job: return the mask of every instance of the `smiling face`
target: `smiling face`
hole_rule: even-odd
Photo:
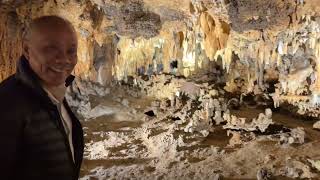
[[[33,70],[40,78],[45,85],[49,87],[62,85],[73,70],[77,62],[77,38],[74,30],[72,26],[67,22],[60,18],[54,17],[43,21],[39,20],[34,22],[33,26],[30,30],[28,37],[24,44],[24,55],[28,60],[30,65]]]

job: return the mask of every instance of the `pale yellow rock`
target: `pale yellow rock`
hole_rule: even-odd
[[[317,122],[313,125],[313,128],[316,129],[320,130],[320,121],[319,121]]]

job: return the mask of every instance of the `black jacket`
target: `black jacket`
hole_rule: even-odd
[[[28,180],[74,180],[78,179],[80,168],[82,161],[84,144],[83,139],[83,132],[80,122],[72,112],[65,99],[64,104],[72,120],[72,133],[74,150],[75,162],[73,162],[68,139],[63,126],[58,109],[52,102],[45,91],[42,88],[38,76],[32,71],[27,60],[23,57],[19,60],[16,74],[3,81],[0,85],[0,180],[8,180],[15,179]]]

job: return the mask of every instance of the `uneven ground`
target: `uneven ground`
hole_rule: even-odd
[[[230,131],[228,136],[228,130],[222,129],[223,125],[213,125],[214,130],[205,136],[198,132],[192,133],[176,130],[177,124],[173,119],[160,120],[171,112],[158,112],[156,117],[149,117],[143,113],[151,107],[154,100],[147,97],[133,98],[124,91],[119,89],[115,91],[111,90],[110,94],[102,98],[93,96],[90,97],[92,107],[98,105],[108,107],[111,112],[106,115],[81,122],[85,128],[86,140],[86,154],[81,173],[82,180],[89,179],[220,179],[254,179],[266,177],[277,179],[304,178],[320,178],[319,173],[308,160],[320,160],[320,144],[319,139],[320,131],[312,129],[313,121],[307,121],[291,116],[287,113],[274,110],[272,119],[277,126],[273,126],[264,133],[239,131]],[[287,129],[292,129],[303,126],[306,135],[303,143],[281,143],[281,137]],[[238,117],[246,117],[250,119],[255,117],[265,109],[241,108],[231,112]],[[119,99],[129,100],[129,106],[124,106]]]

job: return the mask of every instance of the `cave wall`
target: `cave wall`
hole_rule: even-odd
[[[20,24],[18,20],[17,14],[13,13],[9,13],[5,14],[1,13],[0,16],[0,42],[1,40],[0,47],[0,80],[4,79],[15,72],[16,65],[15,60],[21,54],[22,48],[20,43],[21,41],[21,31],[19,31],[20,25]]]

